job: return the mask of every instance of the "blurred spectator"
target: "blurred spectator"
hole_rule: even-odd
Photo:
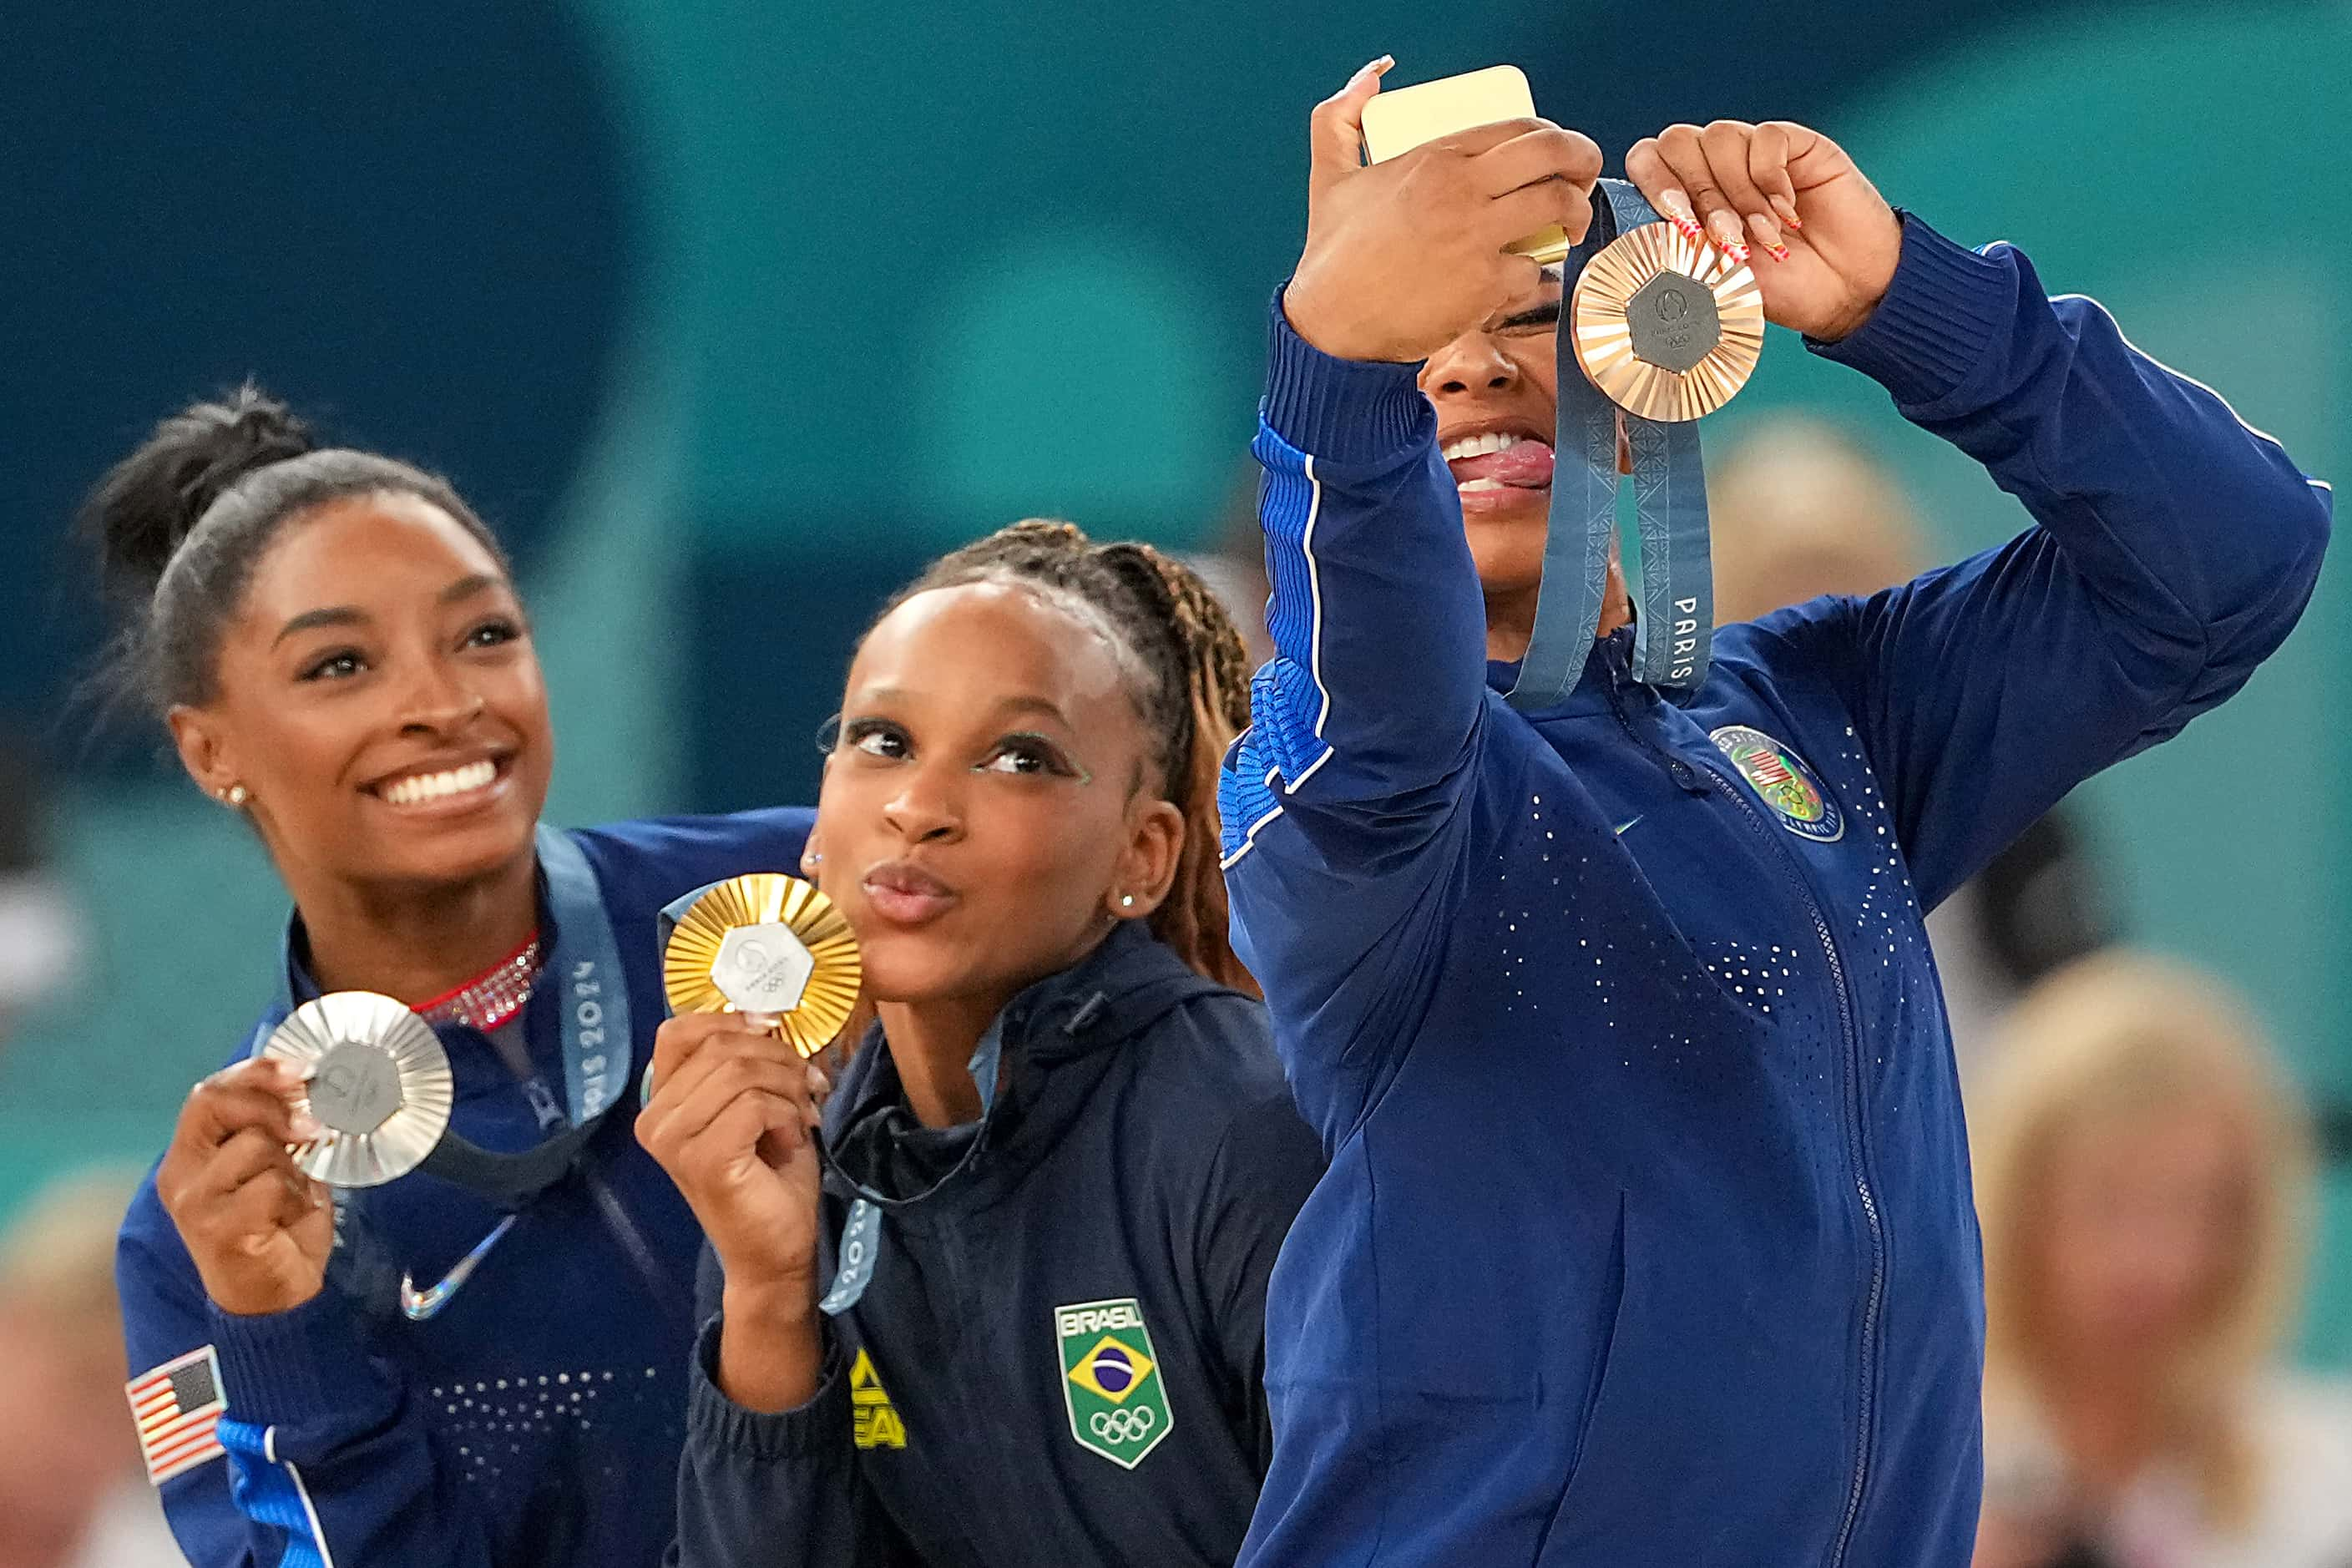
[[[1828,425],[1787,415],[1759,422],[1707,464],[1717,617],[1721,624],[1755,619],[1778,608],[1830,594],[1865,596],[1916,575],[1928,563],[1916,514],[1890,473]]]
[[[1915,510],[1891,475],[1860,448],[1824,424],[1781,416],[1758,424],[1707,467],[1717,621],[1728,625],[1830,593],[1864,596],[1911,579],[1930,563]],[[2071,808],[2063,807],[2041,820],[1928,918],[1927,923],[1958,1050],[1971,1068],[1990,1026],[2016,994],[2042,975],[2113,941],[2115,921]]]
[[[2040,985],[2013,1010],[1971,1108],[1975,1169],[1988,1279],[1987,1493],[1976,1568],[2343,1568],[2352,1562],[2352,1394],[2288,1379],[2271,1364],[2296,1303],[2312,1205],[2309,1131],[2241,1003],[2185,968],[2116,953],[2085,961]]]
[[[123,1388],[128,1371],[113,1275],[114,1237],[139,1182],[136,1171],[61,1180],[36,1198],[0,1239],[0,1564],[7,1568],[163,1568],[183,1563],[154,1495],[145,1480]]]
[[[32,749],[19,734],[0,723],[0,1046],[5,1046],[13,1019],[68,979],[79,945],[79,919],[70,899],[47,872],[41,847],[43,797]]]

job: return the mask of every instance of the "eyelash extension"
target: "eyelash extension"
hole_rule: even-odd
[[[1094,773],[1073,761],[1050,738],[1034,731],[1018,731],[1001,736],[989,754],[992,759],[1002,752],[1009,742],[1025,741],[1034,743],[1045,755],[1048,773],[1071,779],[1081,785],[1092,784]],[[868,733],[887,730],[902,733],[897,726],[879,720],[861,720],[853,724],[845,724],[841,713],[835,713],[821,722],[813,739],[818,752],[828,756],[839,750],[845,740],[853,743]]]
[[[1001,736],[991,757],[1002,752],[1009,742],[1023,741],[1034,742],[1044,754],[1049,769],[1083,785],[1091,784],[1094,776],[1092,773],[1068,757],[1065,752],[1046,736],[1034,731],[1018,731]]]

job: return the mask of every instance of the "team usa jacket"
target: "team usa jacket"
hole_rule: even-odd
[[[604,1115],[569,1176],[530,1204],[468,1277],[458,1267],[502,1218],[495,1204],[425,1171],[338,1199],[337,1245],[326,1289],[305,1305],[276,1315],[234,1316],[213,1308],[150,1176],[125,1219],[117,1260],[131,1367],[169,1373],[132,1381],[133,1402],[181,1422],[175,1447],[149,1453],[172,1529],[195,1568],[655,1568],[671,1537],[677,1458],[683,1436],[698,1226],[667,1176],[635,1142],[633,1079]],[[695,887],[740,873],[796,868],[811,814],[783,809],[733,817],[631,823],[567,836],[585,855],[624,973],[635,1064],[647,1062],[664,1006],[655,921],[666,903]],[[479,1033],[457,1026],[439,1029],[456,1079],[452,1130],[487,1150],[514,1153],[544,1136],[532,1097]],[[581,1001],[551,964],[522,1018],[530,1057],[544,1084],[564,1085],[560,1010]],[[423,1287],[455,1277],[460,1287],[419,1321],[404,1306],[403,1273]],[[561,952],[564,934],[542,899],[542,941]],[[314,994],[291,959],[290,994]]]
[[[804,1407],[772,1415],[733,1405],[711,1381],[719,1322],[714,1318],[698,1348],[678,1508],[683,1568],[978,1568],[1230,1565],[1247,1528],[1271,1446],[1262,1390],[1265,1285],[1287,1226],[1323,1168],[1318,1146],[1290,1102],[1261,1005],[1198,976],[1136,921],[1122,925],[1080,964],[1023,991],[999,1018],[1005,1087],[982,1122],[933,1131],[914,1122],[878,1033],[853,1058],[826,1109],[825,1136],[842,1170],[888,1198],[937,1191],[883,1219],[868,1288],[830,1327],[823,1385]],[[838,1237],[849,1213],[842,1179],[828,1176],[824,1235]],[[716,1309],[720,1281],[713,1266],[704,1297]]]
[[[1980,461],[2033,521],[2009,544],[1867,599],[1825,598],[1717,633],[1711,675],[1685,707],[1630,682],[1625,636],[1607,639],[1565,700],[1526,714],[1503,702],[1513,671],[1486,663],[1481,592],[1414,367],[1331,361],[1276,321],[1258,455],[1277,656],[1256,679],[1254,727],[1228,757],[1222,805],[1238,948],[1266,989],[1286,1070],[1331,1159],[1276,1269],[1267,1311],[1275,1457],[1244,1564],[1842,1565],[1964,1568],[1980,1494],[1981,1273],[1954,1058],[1921,915],[2088,775],[2165,739],[2233,692],[2287,634],[2314,588],[2333,497],[2210,390],[2137,353],[2095,302],[2046,295],[2023,255],[2003,244],[1972,253],[1907,217],[1898,273],[1868,324],[1822,353],[1881,381],[1906,417]]]

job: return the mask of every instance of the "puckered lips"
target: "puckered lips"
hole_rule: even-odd
[[[930,923],[949,911],[958,900],[960,895],[943,879],[925,867],[907,858],[877,863],[862,876],[859,886],[866,901],[877,916],[891,924],[911,929]]]
[[[1528,504],[1528,491],[1547,498],[1553,481],[1554,452],[1548,434],[1526,420],[1501,420],[1465,425],[1441,437],[1441,453],[1452,472],[1465,517],[1497,511]]]

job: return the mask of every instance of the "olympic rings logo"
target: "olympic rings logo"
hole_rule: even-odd
[[[1147,1436],[1156,1425],[1156,1412],[1148,1406],[1135,1409],[1119,1409],[1094,1413],[1087,1423],[1095,1436],[1108,1442],[1121,1444],[1136,1441]]]

